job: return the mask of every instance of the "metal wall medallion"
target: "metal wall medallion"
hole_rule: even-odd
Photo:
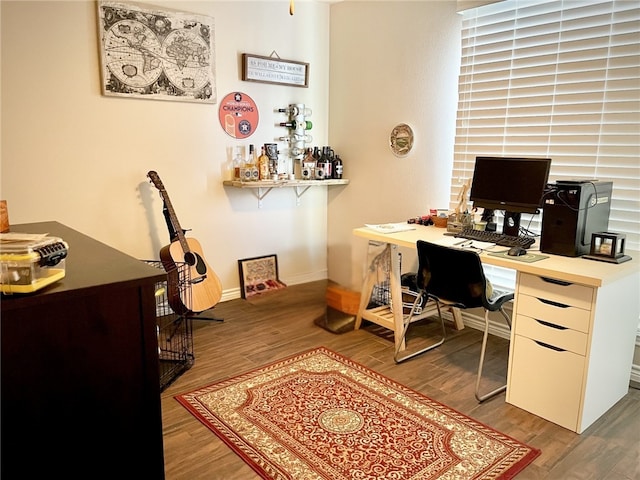
[[[411,151],[414,141],[414,135],[410,126],[403,123],[395,126],[390,135],[390,147],[393,154],[399,157],[404,157]]]

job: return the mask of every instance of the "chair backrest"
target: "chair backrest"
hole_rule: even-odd
[[[418,288],[424,290],[429,294],[443,300],[455,303],[461,308],[472,308],[485,306],[486,302],[485,292],[487,282],[479,255],[473,251],[443,246],[418,239],[417,244],[417,250],[419,265],[416,279]]]

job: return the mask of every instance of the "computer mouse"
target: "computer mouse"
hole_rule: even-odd
[[[510,248],[507,254],[510,256],[521,256],[526,254],[527,250],[522,247],[516,246]]]

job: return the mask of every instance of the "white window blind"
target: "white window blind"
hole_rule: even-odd
[[[452,179],[451,206],[456,205],[462,185],[472,177],[475,157],[479,155],[500,156],[543,157],[552,159],[550,180],[596,179],[614,182],[608,231],[626,234],[626,250],[640,250],[640,3],[635,1],[589,0],[566,1],[552,0],[507,0],[467,11],[463,15],[461,72],[459,79],[459,99]],[[540,217],[523,214],[521,224],[540,234]]]

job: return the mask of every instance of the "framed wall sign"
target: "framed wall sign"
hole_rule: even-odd
[[[242,56],[242,80],[264,83],[288,85],[307,88],[309,76],[309,64],[307,63],[271,57],[262,56],[244,53]]]

